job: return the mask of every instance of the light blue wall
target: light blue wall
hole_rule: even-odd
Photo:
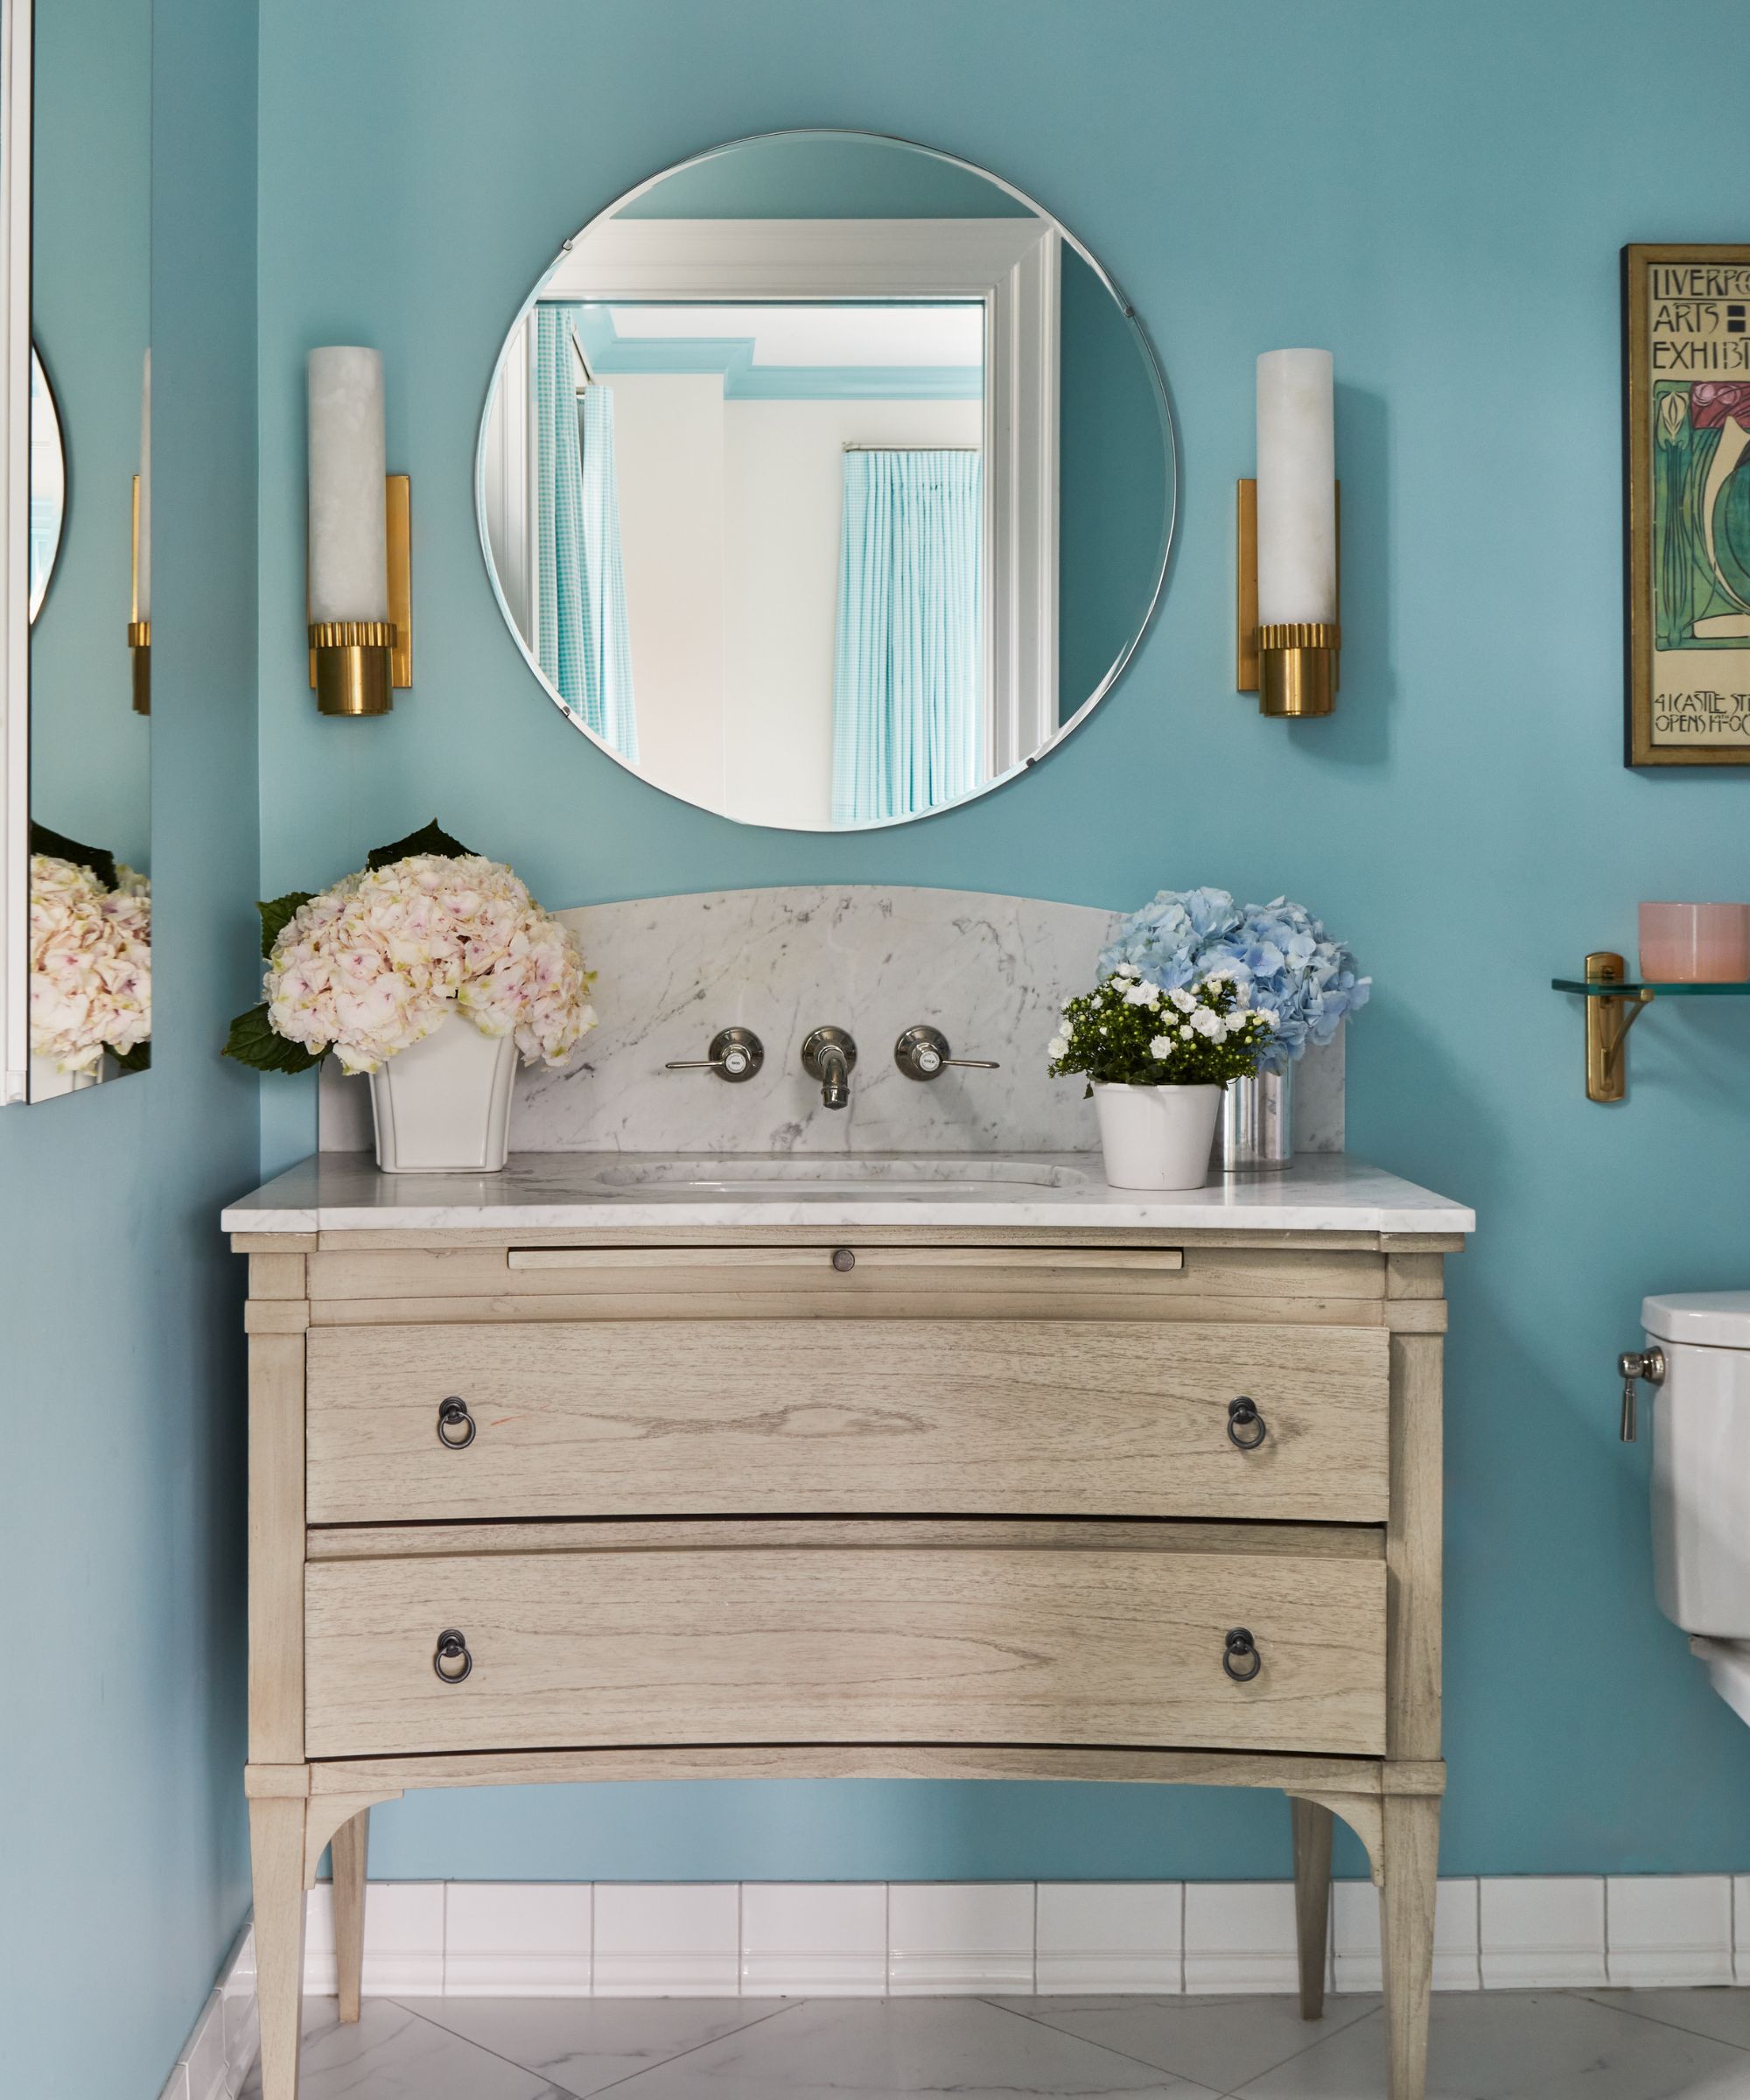
[[[232,0],[156,0],[153,304],[157,332],[158,620],[155,636],[155,1063],[150,1074],[36,1106],[0,1110],[0,1587],[6,1601],[0,1791],[8,1803],[0,1847],[0,2093],[71,2100],[155,2100],[248,1903],[242,1800],[243,1376],[239,1269],[215,1230],[220,1203],[251,1181],[257,1147],[256,1087],[213,1056],[227,1016],[250,997],[257,841],[255,713],[255,13]]]
[[[1633,949],[1636,898],[1750,892],[1750,774],[1633,776],[1620,768],[1620,609],[1617,248],[1625,239],[1741,238],[1741,200],[1694,141],[1694,51],[1731,79],[1742,66],[1737,0],[1694,0],[1678,38],[1657,0],[1340,0],[1216,8],[1201,0],[893,0],[858,9],[796,0],[522,1],[273,0],[263,9],[261,252],[262,893],[328,880],[429,816],[517,864],[551,903],[760,883],[898,878],[1126,904],[1169,882],[1304,897],[1357,944],[1378,989],[1352,1040],[1350,1130],[1357,1150],[1477,1205],[1482,1233],[1452,1268],[1446,1871],[1495,1873],[1750,1868],[1750,1732],[1712,1696],[1649,1592],[1644,1446],[1617,1446],[1612,1366],[1647,1290],[1742,1284],[1750,1239],[1750,1017],[1726,1002],[1659,1008],[1635,1031],[1632,1102],[1611,1110],[1583,1100],[1579,1014],[1547,981],[1599,945]],[[965,810],[902,831],[836,839],[738,829],[661,797],[592,751],[537,691],[498,618],[474,542],[471,485],[477,417],[504,327],[561,239],[637,178],[707,144],[765,129],[821,122],[889,130],[948,146],[1012,178],[1089,241],[1136,303],[1164,354],[1182,436],[1182,528],[1162,616],[1116,695],[1039,774]],[[822,1786],[430,1796],[381,1814],[374,1864],[388,1875],[1040,1873],[1243,1876],[1286,1871],[1281,1804],[1214,1795]],[[302,638],[301,358],[312,343],[374,342],[389,365],[391,461],[415,477],[417,690],[385,721],[320,722],[305,690]],[[1232,482],[1252,466],[1252,360],[1260,349],[1310,341],[1336,353],[1347,532],[1341,711],[1326,724],[1270,724],[1232,691]],[[268,1165],[310,1148],[309,1087],[270,1092]]]

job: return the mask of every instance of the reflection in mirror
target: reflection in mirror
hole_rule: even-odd
[[[29,620],[35,624],[48,588],[59,548],[65,510],[66,486],[66,464],[58,410],[39,354],[33,346],[31,356],[29,515]]]
[[[149,717],[136,711],[128,633],[136,599],[135,478],[142,467],[142,394],[150,326],[150,0],[69,0],[35,10],[32,211],[32,328],[41,357],[33,360],[31,442],[29,1099],[69,1094],[146,1067],[151,1026]]]
[[[801,133],[743,142],[668,172],[594,220],[564,250],[513,329],[495,374],[480,444],[482,541],[507,618],[542,684],[575,724],[655,786],[732,820],[794,829],[852,829],[923,816],[983,791],[1046,752],[1107,689],[1139,638],[1159,589],[1172,514],[1172,464],[1166,401],[1147,341],[1097,267],[1054,220],[991,177],[925,149],[853,134]]]

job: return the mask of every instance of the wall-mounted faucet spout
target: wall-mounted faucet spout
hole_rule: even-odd
[[[822,1105],[830,1110],[843,1110],[850,1103],[850,1074],[857,1060],[857,1046],[847,1032],[834,1026],[820,1026],[812,1031],[803,1043],[801,1060],[805,1072],[821,1083]]]

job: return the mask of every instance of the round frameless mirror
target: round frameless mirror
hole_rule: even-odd
[[[497,363],[480,434],[477,486],[481,539],[501,609],[532,670],[575,726],[655,787],[733,820],[787,829],[840,830],[909,821],[984,793],[1052,750],[1109,690],[1148,624],[1164,576],[1175,486],[1171,420],[1148,339],[1097,262],[1060,224],[1009,185],[944,153],[871,135],[811,130],[739,141],[682,164],[627,194],[569,241],[520,312]]]
[[[34,624],[45,599],[59,550],[66,509],[66,478],[65,456],[59,410],[39,355],[33,344],[31,354],[29,531],[29,620]]]

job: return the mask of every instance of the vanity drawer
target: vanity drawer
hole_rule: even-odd
[[[480,1750],[752,1742],[899,1742],[1185,1746],[1376,1755],[1384,1751],[1385,1572],[1379,1535],[1176,1526],[890,1523],[590,1527],[513,1526],[483,1535],[445,1526],[438,1536],[332,1533],[306,1571],[306,1754],[313,1758]],[[435,1662],[445,1632],[460,1638],[463,1682],[441,1682]],[[1228,1635],[1242,1628],[1256,1647],[1235,1665],[1252,1681],[1228,1675]]]
[[[1102,1244],[1092,1232],[1069,1244],[918,1243],[829,1236],[783,1244],[383,1248],[326,1245],[306,1261],[313,1326],[446,1322],[767,1318],[840,1320],[910,1317],[1164,1320],[1259,1318],[1337,1324],[1382,1325],[1385,1274],[1382,1255],[1355,1250],[1183,1245]]]
[[[312,1329],[307,1339],[307,1515],[312,1523],[673,1515],[922,1514],[1236,1517],[1382,1523],[1388,1510],[1388,1334],[1379,1328],[1181,1323],[888,1320],[876,1332],[858,1322],[687,1320]]]

